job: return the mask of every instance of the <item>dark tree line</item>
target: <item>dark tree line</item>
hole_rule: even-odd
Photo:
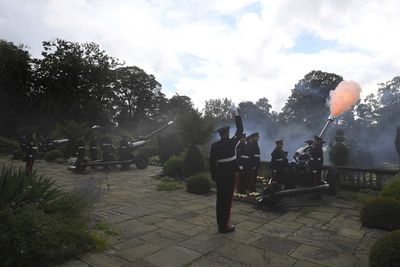
[[[22,126],[30,126],[46,133],[54,130],[56,125],[71,120],[88,125],[98,124],[107,130],[116,127],[143,134],[167,121],[184,115],[197,117],[190,119],[180,119],[181,122],[190,122],[183,132],[190,134],[189,138],[175,138],[177,144],[179,139],[187,139],[185,143],[200,143],[191,139],[196,122],[205,123],[200,120],[212,122],[216,125],[230,123],[229,110],[232,102],[229,98],[207,100],[202,114],[195,109],[190,98],[186,96],[176,95],[168,99],[163,93],[161,85],[154,76],[135,66],[127,66],[115,58],[110,56],[95,43],[79,43],[58,39],[53,41],[43,42],[42,58],[32,58],[24,46],[0,40],[0,135],[15,137]],[[288,150],[295,149],[303,139],[319,133],[329,114],[329,107],[325,104],[329,94],[344,78],[336,74],[319,71],[312,71],[304,76],[293,88],[281,112],[272,111],[272,107],[266,97],[254,102],[246,101],[239,103],[240,112],[244,119],[245,127],[248,131],[261,131],[269,144],[276,138],[283,137],[292,141],[293,145],[289,144]],[[357,105],[335,120],[335,127],[343,130],[347,144],[352,152],[350,159],[356,165],[364,165],[360,162],[370,161],[374,154],[385,153],[385,159],[393,160],[396,153],[393,144],[396,126],[400,125],[400,76],[379,85],[377,94],[372,94],[359,101]],[[170,144],[170,138],[174,138],[179,129],[171,130],[166,142]],[[333,140],[334,129],[325,138]]]

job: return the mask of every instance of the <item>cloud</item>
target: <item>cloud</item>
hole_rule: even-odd
[[[0,38],[29,45],[34,56],[40,56],[41,41],[58,38],[81,42],[92,41],[97,43],[111,55],[121,59],[130,65],[136,65],[153,74],[163,84],[165,92],[170,96],[176,92],[190,96],[198,107],[202,108],[206,99],[221,97],[228,97],[237,102],[267,97],[275,110],[280,110],[297,81],[311,70],[321,70],[342,75],[345,79],[358,81],[363,89],[364,96],[377,89],[377,84],[391,79],[400,72],[399,50],[400,40],[396,35],[400,20],[396,12],[400,7],[400,2],[393,0],[379,1],[339,0],[317,1],[275,0],[237,0],[189,0],[185,1],[169,0],[120,0],[111,2],[104,0],[33,0],[12,1],[0,0]],[[308,39],[315,46],[306,48]]]

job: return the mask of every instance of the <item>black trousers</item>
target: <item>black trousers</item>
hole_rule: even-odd
[[[247,169],[242,169],[244,170],[238,170],[239,181],[238,182],[238,192],[241,193],[245,194],[246,192],[247,179],[248,173]]]
[[[255,169],[251,168],[248,172],[248,178],[247,189],[251,192],[256,192],[256,180],[258,173],[258,168]]]
[[[219,174],[216,178],[217,193],[216,208],[217,222],[219,229],[225,229],[229,224],[233,194],[235,185],[235,172],[233,167],[231,171],[223,171],[219,172]]]

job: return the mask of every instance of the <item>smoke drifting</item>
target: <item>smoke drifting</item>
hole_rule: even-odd
[[[357,83],[353,81],[342,81],[334,90],[330,91],[330,111],[332,116],[337,116],[350,109],[360,98],[361,87]]]

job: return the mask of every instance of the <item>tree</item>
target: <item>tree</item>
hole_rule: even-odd
[[[329,113],[329,109],[326,105],[326,100],[328,97],[330,91],[335,89],[338,84],[344,79],[341,76],[331,73],[319,71],[312,71],[305,75],[303,79],[298,82],[295,86],[285,105],[280,116],[280,121],[286,124],[299,123],[303,125],[307,128],[316,131],[320,125],[322,119],[324,122]]]
[[[343,129],[337,129],[336,132],[334,139],[334,143],[330,142],[330,149],[329,154],[330,160],[334,165],[343,166],[347,165],[349,161],[349,151],[348,147],[345,143],[346,140],[344,136],[344,132]]]
[[[379,125],[382,130],[389,126],[393,127],[393,123],[400,121],[400,76],[397,76],[390,81],[380,84],[380,88],[378,90],[378,97],[379,107],[377,111],[379,119]]]
[[[32,110],[32,103],[31,99],[32,95],[32,67],[31,69],[32,60],[29,54],[22,45],[17,46],[11,42],[0,40],[0,122],[1,124],[0,135],[6,135],[10,136],[16,134],[18,125],[24,124],[30,121]]]
[[[230,109],[232,105],[232,100],[231,100],[227,98],[224,98],[220,99],[212,99],[205,101],[204,117],[208,118],[225,121],[230,119]]]
[[[113,86],[115,94],[115,98],[114,102],[117,108],[117,121],[122,126],[127,126],[132,124],[133,122],[138,123],[142,123],[146,121],[154,121],[159,119],[162,105],[166,102],[165,96],[161,91],[161,84],[157,81],[153,75],[149,75],[140,68],[132,66],[122,67],[116,69],[116,80]]]
[[[400,128],[398,125],[396,131],[395,146],[396,150],[398,154],[399,160],[399,171],[400,169]]]
[[[182,137],[189,145],[185,154],[182,165],[182,171],[184,176],[190,176],[200,171],[204,171],[204,160],[199,150],[195,145],[200,145],[205,143],[210,139],[212,131],[214,127],[210,120],[201,117],[201,114],[197,111],[193,111],[178,118],[178,126]]]
[[[73,120],[86,121],[92,124],[105,123],[110,123],[113,108],[112,105],[113,91],[111,85],[115,78],[113,70],[119,65],[118,60],[109,56],[94,43],[87,43],[81,44],[58,39],[57,40],[43,43],[42,59],[36,59],[35,64],[36,71],[35,73],[37,89],[40,95],[40,104],[41,108],[45,114],[51,114],[51,119],[56,122],[66,120]]]

